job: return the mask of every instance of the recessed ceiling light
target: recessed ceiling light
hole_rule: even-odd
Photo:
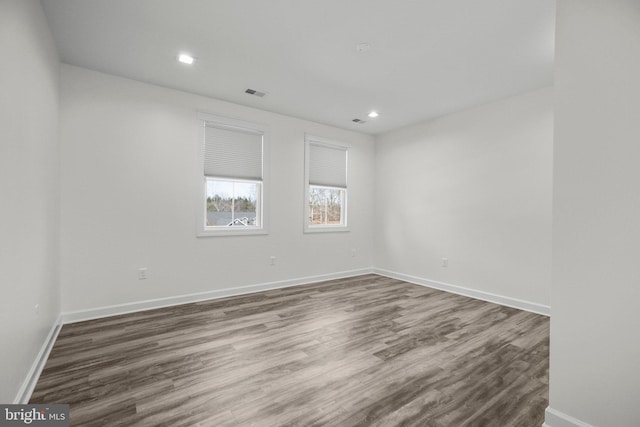
[[[193,64],[195,59],[193,56],[186,54],[179,54],[178,59],[179,62],[189,65],[191,65]]]
[[[373,118],[380,116],[378,115],[380,114],[375,111],[371,111],[368,115],[368,117]]]

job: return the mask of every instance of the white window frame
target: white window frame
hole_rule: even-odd
[[[230,236],[264,235],[268,234],[269,226],[268,210],[269,200],[269,155],[268,126],[224,117],[198,111],[199,138],[198,151],[199,184],[197,188],[199,188],[196,205],[197,209],[197,219],[196,236],[201,237]],[[207,123],[217,125],[224,129],[238,129],[262,134],[262,181],[257,181],[231,177],[217,176],[204,176],[205,128]],[[260,215],[260,224],[255,226],[206,226],[207,210],[207,183],[208,179],[232,182],[260,182],[260,194],[257,199],[256,213]]]
[[[336,141],[308,134],[305,134],[305,161],[304,194],[304,209],[303,232],[308,233],[345,232],[351,231],[348,225],[348,187],[349,151],[350,147],[346,144]],[[344,190],[342,201],[341,224],[310,224],[309,218],[310,214],[309,200],[310,198],[310,187],[311,187],[309,174],[310,148],[312,144],[318,146],[324,146],[330,148],[345,150],[345,169],[347,184],[345,188],[318,185],[315,187]]]

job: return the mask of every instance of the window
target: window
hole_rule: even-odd
[[[347,224],[347,162],[348,148],[340,144],[317,137],[307,135],[305,139],[305,158],[306,162],[305,173],[305,232],[348,231]]]
[[[265,209],[266,177],[266,160],[267,148],[265,128],[260,125],[199,113],[202,129],[201,138],[202,176],[203,190],[199,198],[198,235],[203,236],[250,234],[263,234],[267,233]]]

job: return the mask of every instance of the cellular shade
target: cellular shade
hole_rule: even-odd
[[[344,147],[335,147],[311,142],[309,145],[309,184],[314,185],[345,188],[347,187],[347,149]]]
[[[215,124],[205,123],[204,176],[258,180],[262,180],[263,162],[263,137],[262,133],[243,128],[225,127]]]

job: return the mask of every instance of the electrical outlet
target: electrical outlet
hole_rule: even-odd
[[[138,278],[139,280],[143,280],[147,279],[147,268],[145,267],[143,268],[139,268],[138,271]]]
[[[449,263],[449,262],[448,258],[444,258],[443,256],[442,261],[442,267],[448,267]]]
[[[274,256],[270,256],[270,265],[273,266],[275,265],[276,261],[276,257]]]
[[[356,257],[356,254],[357,252],[355,248],[352,248],[351,251],[351,257]]]

